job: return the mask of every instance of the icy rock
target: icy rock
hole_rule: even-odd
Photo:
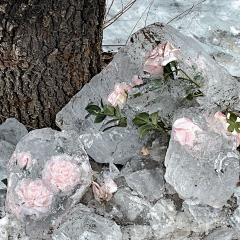
[[[137,113],[142,112],[152,113],[159,110],[159,115],[166,123],[170,123],[172,119],[174,111],[185,104],[195,106],[195,102],[189,102],[186,98],[193,90],[194,86],[189,81],[171,80],[160,82],[161,88],[153,90],[148,83],[146,85],[134,87],[127,100],[127,104],[122,111],[122,115],[128,118],[128,126],[124,128],[113,128],[103,133],[103,125],[111,118],[107,117],[102,123],[94,124],[94,115],[89,115],[85,108],[90,104],[95,104],[99,105],[102,98],[105,105],[108,94],[113,90],[115,82],[123,82],[130,83],[134,75],[143,75],[142,60],[147,49],[151,49],[154,43],[171,41],[175,48],[181,48],[181,55],[183,60],[179,62],[179,67],[187,72],[192,78],[198,74],[200,79],[198,83],[202,85],[201,91],[205,94],[205,97],[197,98],[200,103],[205,105],[212,104],[217,104],[224,109],[227,104],[232,108],[238,101],[238,88],[235,79],[223,69],[203,50],[201,46],[192,39],[183,35],[169,25],[164,26],[157,23],[142,29],[133,35],[128,46],[123,47],[115,56],[112,62],[87,84],[70,101],[57,115],[56,120],[57,125],[62,129],[78,135],[86,148],[89,155],[98,162],[109,162],[110,157],[114,158],[114,163],[123,164],[135,154],[144,144],[147,140],[140,140],[137,129],[131,121]],[[132,95],[137,93],[141,93],[136,98]]]
[[[80,141],[71,137],[65,132],[56,131],[48,128],[32,131],[20,140],[8,164],[8,189],[6,201],[6,208],[18,218],[25,227],[28,235],[33,239],[48,239],[48,232],[52,227],[56,227],[61,221],[61,219],[70,209],[83,195],[91,184],[92,178],[91,169],[87,155]]]
[[[225,222],[226,222],[226,217],[224,212],[220,209],[215,208],[205,205],[200,204],[200,201],[198,200],[194,200],[188,199],[184,201],[183,206],[185,208],[187,208],[194,218],[199,225],[205,225],[207,229],[208,227],[210,230],[210,226],[211,228],[215,225],[213,224],[219,224]]]
[[[19,221],[11,214],[6,214],[6,216],[0,219],[0,239],[3,240],[10,240],[8,239],[17,240],[32,240],[26,234],[24,229],[21,225]]]
[[[214,231],[207,236],[202,239],[205,240],[232,240],[237,238],[233,238],[234,232],[235,231],[231,228],[229,228],[225,226],[223,226],[223,227],[215,229]]]
[[[97,240],[122,240],[122,234],[119,226],[113,221],[102,217],[93,213],[85,206],[81,204],[74,207],[64,220],[60,227],[54,231],[52,236],[53,240],[62,240],[75,239],[82,240],[86,239]]]
[[[151,226],[147,225],[131,225],[129,226],[123,227],[122,230],[123,236],[122,240],[130,240],[128,239],[135,240],[150,240],[154,239],[153,236],[154,238],[152,231]]]
[[[0,219],[4,217],[5,215],[5,205],[6,193],[7,193],[6,189],[0,189]]]
[[[7,165],[15,149],[15,146],[12,144],[8,142],[1,139],[0,138],[0,189],[5,189],[7,188],[5,184],[1,181],[2,180],[7,178]]]
[[[0,125],[0,139],[4,140],[14,145],[15,145],[19,142],[21,138],[25,136],[28,132],[25,126],[16,119],[14,118],[8,118],[4,123]]]
[[[163,171],[159,168],[154,169],[156,170],[144,170],[138,171],[128,175],[125,177],[128,185],[131,188],[137,192],[142,196],[146,196],[150,201],[158,200],[159,199],[163,196],[164,188],[164,175]]]
[[[198,108],[191,108],[189,109],[183,109],[176,112],[173,122],[178,119],[184,117],[189,119],[204,131],[196,133],[196,138],[197,140],[193,147],[186,145],[183,146],[173,138],[174,130],[172,130],[172,134],[165,160],[166,171],[165,180],[172,185],[179,195],[183,198],[198,198],[203,204],[207,204],[213,207],[221,208],[231,196],[237,183],[239,175],[239,153],[235,150],[236,146],[236,141],[234,136],[230,136],[225,133],[221,122],[214,118],[214,113],[217,112],[210,109]]]

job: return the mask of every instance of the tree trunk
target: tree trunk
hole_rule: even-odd
[[[27,126],[29,130],[38,128],[51,127],[56,129],[55,120],[56,113],[60,111],[70,99],[74,95],[95,75],[101,71],[102,33],[102,26],[105,9],[105,0],[0,0],[0,116],[0,123],[4,122],[8,117],[14,117]]]

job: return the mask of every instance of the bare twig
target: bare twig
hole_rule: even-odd
[[[133,28],[129,36],[128,37],[128,38],[125,44],[127,44],[128,41],[132,33],[139,22],[145,13],[147,9],[151,6],[154,0],[151,2],[150,3],[144,11],[141,16],[138,20],[134,27]]]
[[[145,21],[145,28],[146,26],[147,20],[149,13],[151,7],[154,1],[155,0],[152,0],[152,1],[149,7],[147,15]]]
[[[106,19],[112,6],[114,2],[114,0],[112,0],[110,7],[109,7],[107,12],[106,13],[104,17],[104,21],[106,21]]]
[[[104,22],[104,24],[103,29],[107,28],[109,26],[119,19],[124,13],[130,9],[137,0],[133,0],[133,1],[128,3],[123,9],[118,12],[115,16],[108,20]]]
[[[188,12],[189,13],[193,8],[206,1],[207,0],[204,0],[196,4],[192,4],[194,5],[190,8],[186,10],[180,14],[175,17],[166,24],[167,25],[168,24],[179,17],[186,12]]]

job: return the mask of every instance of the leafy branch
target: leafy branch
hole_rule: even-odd
[[[105,128],[103,131],[104,132],[114,127],[125,127],[127,126],[127,122],[126,118],[121,117],[119,106],[117,104],[116,108],[110,105],[103,105],[102,100],[101,101],[101,105],[103,109],[96,105],[89,105],[84,109],[87,111],[91,114],[96,116],[94,122],[95,123],[99,123],[103,121],[107,116],[113,117],[115,116],[116,118],[109,121],[104,125],[106,125],[114,122],[118,122],[118,124],[116,125]]]
[[[226,114],[226,118],[227,122],[231,125],[228,126],[228,130],[229,132],[233,132],[235,129],[237,133],[240,133],[240,122],[237,122],[237,117],[232,111],[228,111],[227,109]]]
[[[150,131],[155,130],[167,132],[168,128],[164,128],[164,123],[162,122],[158,122],[158,111],[151,114],[151,119],[148,113],[144,112],[137,115],[132,121],[135,125],[140,126],[140,127],[138,130],[139,137],[142,139],[147,135]]]

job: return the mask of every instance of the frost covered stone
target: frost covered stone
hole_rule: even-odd
[[[6,201],[6,209],[17,217],[25,227],[28,235],[33,238],[46,238],[49,228],[57,226],[61,221],[61,219],[82,196],[90,185],[92,180],[91,169],[87,155],[81,143],[76,139],[70,138],[66,132],[60,132],[47,128],[32,131],[19,141],[8,165],[8,189]]]
[[[22,137],[24,137],[28,132],[25,126],[16,119],[14,118],[8,118],[4,123],[0,125],[0,139],[4,140],[14,145],[16,145]]]
[[[12,144],[8,142],[1,139],[0,138],[0,189],[6,189],[6,185],[1,181],[2,180],[7,178],[7,165],[11,156],[13,153],[15,149],[15,146]]]
[[[104,218],[103,217],[93,213],[91,213],[90,209],[79,203],[76,207],[74,207],[64,220],[60,227],[53,232],[53,240],[58,240],[79,239],[100,240],[104,239],[105,240],[122,240],[122,234],[120,228],[114,221]]]
[[[129,95],[127,103],[120,113],[127,118],[128,127],[116,127],[102,133],[105,123],[112,118],[108,117],[101,123],[94,123],[94,116],[89,114],[84,108],[90,104],[100,105],[101,98],[106,105],[107,97],[111,92],[117,82],[129,84],[134,76],[147,77],[143,73],[143,69],[142,62],[147,50],[153,49],[153,45],[170,41],[176,49],[180,48],[181,52],[182,61],[179,61],[179,68],[183,69],[192,79],[195,77],[197,82],[202,86],[201,90],[206,96],[197,98],[200,104],[205,106],[208,105],[216,104],[223,108],[228,104],[232,109],[238,101],[238,87],[235,79],[228,74],[226,70],[223,69],[202,49],[203,48],[192,39],[183,35],[169,25],[164,26],[160,24],[156,23],[140,30],[132,36],[130,43],[119,51],[115,56],[111,63],[82,88],[57,115],[56,122],[59,127],[79,136],[85,147],[89,155],[98,162],[107,163],[112,156],[114,159],[114,163],[124,164],[140,149],[144,146],[146,141],[140,140],[138,134],[136,126],[132,124],[132,120],[139,112],[147,112],[150,114],[159,110],[159,115],[167,123],[171,123],[174,111],[185,105],[190,105],[197,104],[185,99],[195,88],[192,83],[186,81],[169,79],[158,83],[161,87],[156,90],[154,83],[148,83],[134,87]],[[182,73],[178,73],[183,77]]]
[[[174,121],[181,118],[185,117],[189,119],[203,131],[196,133],[196,141],[192,147],[187,145],[182,146],[179,142],[174,139],[173,135],[175,130],[172,130],[172,135],[167,152],[165,160],[166,171],[165,176],[166,181],[171,184],[180,196],[185,199],[190,198],[197,198],[203,203],[217,208],[221,208],[231,196],[237,183],[239,176],[239,153],[235,150],[237,145],[235,137],[226,133],[220,121],[214,117],[215,111],[211,109],[199,108],[190,108],[177,111],[174,117]]]

